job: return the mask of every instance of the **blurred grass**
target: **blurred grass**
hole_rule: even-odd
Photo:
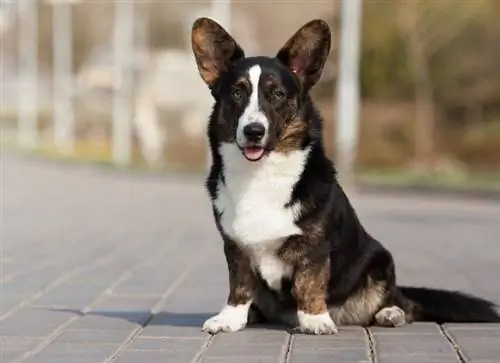
[[[14,139],[4,140],[0,143],[2,150],[6,150],[20,155],[24,155],[36,158],[40,158],[57,162],[66,163],[77,165],[90,165],[112,169],[134,171],[159,174],[168,173],[191,174],[195,175],[201,172],[200,168],[191,163],[173,162],[165,162],[154,167],[147,164],[141,157],[138,148],[134,148],[131,163],[128,165],[118,165],[114,163],[111,158],[112,152],[111,145],[104,143],[91,142],[84,140],[76,140],[74,144],[74,151],[70,154],[65,154],[60,152],[52,142],[38,142],[37,146],[31,149],[22,148],[17,146]]]
[[[418,172],[402,169],[393,169],[369,170],[358,170],[356,177],[357,182],[367,185],[372,185],[390,187],[434,187],[458,190],[467,190],[496,191],[500,192],[500,172],[484,172],[466,171],[458,175],[454,175],[447,172]]]
[[[359,168],[356,172],[356,182],[363,185],[402,188],[442,188],[456,190],[474,190],[500,192],[500,172],[477,171],[462,169],[444,168],[432,171],[418,171],[405,168]],[[206,171],[198,164],[179,162],[166,162],[155,167],[148,166],[139,155],[139,150],[135,150],[131,164],[127,166],[114,165],[111,160],[111,149],[110,144],[81,141],[75,141],[75,151],[70,155],[61,154],[52,143],[48,142],[38,144],[36,148],[29,150],[18,148],[13,140],[8,141],[4,139],[1,145],[3,149],[22,154],[60,162],[75,164],[88,164],[101,167],[157,174],[201,175]]]

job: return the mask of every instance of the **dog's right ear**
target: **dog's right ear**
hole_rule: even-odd
[[[192,42],[192,48],[199,72],[201,77],[210,88],[215,84],[223,72],[227,70],[230,64],[244,57],[244,52],[234,39],[230,36],[226,30],[216,22],[207,18],[199,18],[193,23],[191,40]]]

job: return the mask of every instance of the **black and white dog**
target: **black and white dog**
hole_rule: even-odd
[[[364,229],[336,178],[335,167],[325,155],[322,139],[322,120],[308,93],[319,79],[330,50],[331,34],[328,26],[323,20],[313,20],[304,25],[288,40],[275,57],[246,57],[241,47],[219,24],[207,18],[200,18],[194,22],[192,32],[192,47],[200,76],[208,86],[216,102],[207,127],[213,164],[205,184],[212,200],[215,223],[223,240],[229,275],[229,294],[226,305],[217,315],[204,322],[203,329],[210,333],[236,331],[255,321],[278,322],[293,326],[302,332],[314,334],[334,334],[338,325],[368,325],[399,326],[416,320],[477,322],[500,321],[491,302],[460,293],[420,288],[397,287],[393,259],[390,253]]]

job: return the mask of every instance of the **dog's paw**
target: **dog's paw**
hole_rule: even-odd
[[[308,334],[325,335],[333,334],[337,333],[338,329],[330,316],[327,312],[319,314],[309,314],[302,311],[299,311],[297,315],[298,321],[298,331]]]
[[[375,318],[376,323],[381,326],[398,327],[402,326],[406,324],[406,319],[405,312],[400,308],[396,306],[387,307],[382,309],[376,313]]]
[[[248,307],[244,306],[232,306],[228,305],[221,310],[220,313],[212,317],[204,322],[202,330],[208,333],[212,334],[216,334],[220,332],[234,332],[243,329],[247,325],[248,315]]]

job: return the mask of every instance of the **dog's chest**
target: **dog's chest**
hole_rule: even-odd
[[[290,165],[285,164],[291,160],[275,160],[271,159],[254,168],[231,169],[225,172],[225,183],[219,181],[217,192],[217,198],[213,201],[215,208],[220,214],[219,222],[224,233],[244,249],[248,254],[254,267],[271,288],[280,289],[281,279],[291,275],[291,267],[279,258],[276,253],[283,243],[289,236],[302,234],[302,230],[296,225],[295,221],[300,210],[300,203],[288,205],[291,199],[292,191],[300,176],[303,164],[298,160]]]
[[[242,245],[265,244],[296,234],[301,234],[300,228],[296,225],[294,216],[297,206],[286,207],[291,195],[290,182],[284,178],[257,178],[250,180],[234,177],[224,185],[220,182],[218,198],[214,201],[217,209],[221,213],[220,222],[222,228],[227,235]]]
[[[233,199],[229,194],[227,188],[221,185],[219,191],[219,196],[215,203],[216,207],[222,214],[220,220],[221,227],[225,233],[245,250],[251,261],[253,268],[272,289],[280,291],[282,278],[291,276],[292,267],[288,265],[277,256],[277,251],[287,236],[301,233],[300,229],[294,224],[293,209],[284,207],[283,197],[280,193],[279,182],[273,186],[265,185],[265,181],[260,180],[244,192],[242,191],[239,198]]]

